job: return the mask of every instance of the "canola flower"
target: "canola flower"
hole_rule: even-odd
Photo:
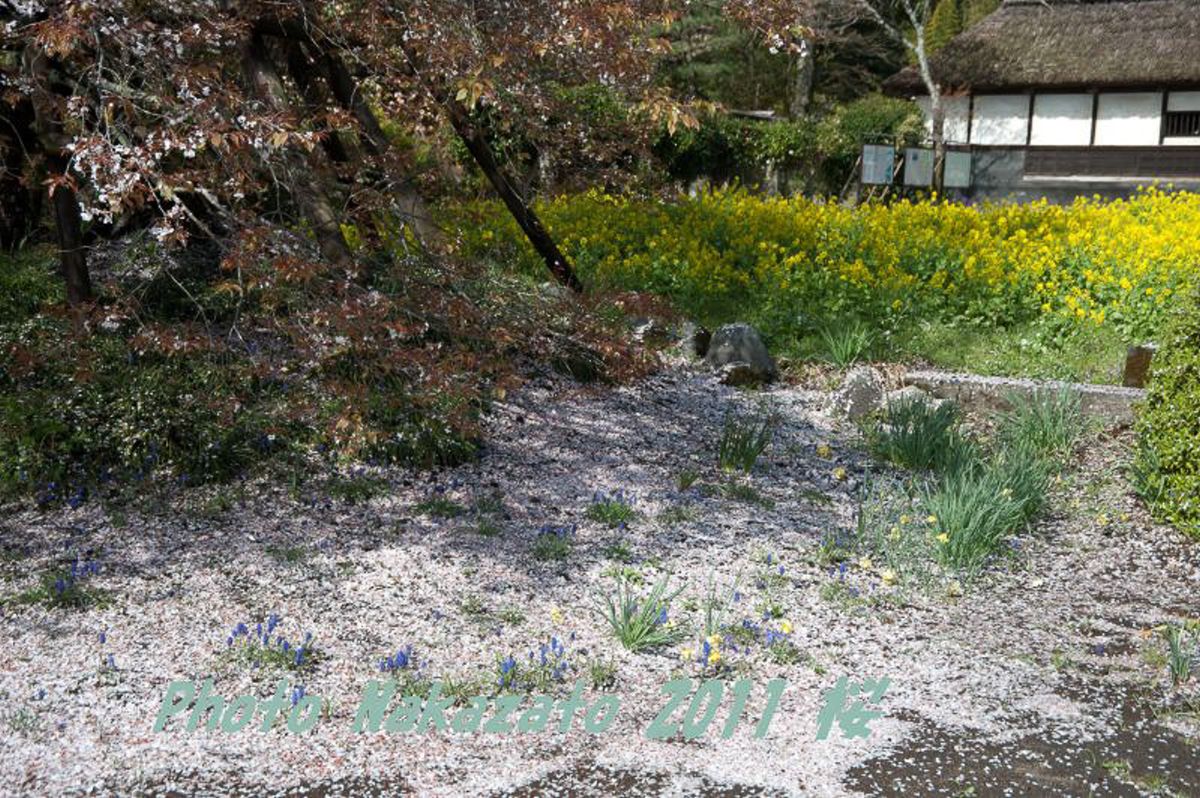
[[[851,310],[883,319],[907,315],[948,318],[961,317],[999,325],[1042,319],[1069,327],[1111,325],[1130,337],[1154,333],[1174,297],[1200,283],[1200,195],[1150,188],[1125,201],[1082,198],[1065,207],[1047,203],[963,205],[933,200],[872,204],[854,208],[809,199],[757,196],[741,190],[724,190],[672,201],[608,195],[598,190],[541,202],[539,213],[589,285],[666,294],[692,313],[738,308],[783,326],[801,310],[820,306],[833,313]],[[543,267],[498,203],[482,202],[455,207],[467,254],[492,257],[539,275]]]

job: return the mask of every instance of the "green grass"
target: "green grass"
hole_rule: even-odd
[[[1076,329],[1069,333],[1057,335],[1041,326],[1029,325],[1006,328],[982,325],[958,325],[939,322],[916,325],[902,329],[894,336],[890,354],[898,359],[927,361],[937,368],[997,376],[1013,376],[1119,385],[1122,374],[1123,358],[1128,343],[1109,325]]]
[[[758,490],[748,483],[734,481],[724,484],[720,491],[726,498],[748,504],[756,505],[766,509],[772,509],[775,505],[774,500],[762,495]]]
[[[629,546],[623,541],[618,541],[609,546],[605,552],[605,556],[609,559],[622,563],[629,563],[633,561],[633,553]]]
[[[385,493],[389,487],[387,481],[380,478],[359,474],[345,475],[333,474],[325,484],[325,490],[331,498],[340,500],[350,504],[362,503]]]
[[[296,565],[304,562],[308,558],[310,551],[304,546],[294,545],[296,546],[269,546],[265,548],[266,553],[278,562],[290,565]]]
[[[819,334],[824,348],[824,357],[828,362],[841,368],[846,368],[866,358],[874,344],[875,336],[872,330],[860,321],[854,320],[832,323],[822,328]]]
[[[545,532],[538,535],[533,544],[531,552],[533,557],[541,562],[563,561],[570,555],[572,544],[569,537],[552,532]]]
[[[631,502],[621,494],[599,497],[588,508],[586,514],[587,518],[602,523],[611,528],[617,527],[623,524],[627,524],[636,517],[636,512],[633,508]]]
[[[687,468],[680,471],[676,478],[676,484],[679,491],[686,491],[693,487],[699,479],[700,475],[698,471],[694,469]]]
[[[617,640],[629,651],[638,652],[670,645],[678,642],[686,636],[686,632],[669,621],[668,608],[681,589],[668,590],[669,577],[663,577],[643,598],[634,592],[628,580],[618,577],[613,592],[597,593],[594,610],[609,626]]]
[[[465,513],[466,509],[461,505],[442,496],[435,496],[418,503],[414,508],[414,512],[423,515],[427,515],[434,518],[449,519],[458,517]]]
[[[887,404],[877,424],[868,431],[867,438],[873,454],[878,458],[915,470],[937,469],[941,470],[954,469],[957,460],[970,455],[964,450],[964,442],[957,428],[959,414],[955,405],[948,402],[939,405],[917,398],[907,398]]]
[[[1189,681],[1200,660],[1197,649],[1200,645],[1200,635],[1196,635],[1195,624],[1181,624],[1173,623],[1160,630],[1167,645],[1166,660],[1167,667],[1174,685],[1180,685]]]
[[[502,533],[502,528],[493,518],[483,517],[478,520],[475,530],[479,535],[486,537],[494,537]]]
[[[700,514],[697,508],[688,504],[678,504],[670,507],[662,511],[658,516],[658,520],[663,524],[670,525],[692,522],[698,519]]]
[[[725,471],[739,470],[745,473],[749,473],[772,440],[774,433],[774,421],[768,413],[764,412],[748,415],[741,415],[731,412],[726,415],[718,448],[718,464]]]
[[[587,664],[587,672],[592,689],[600,691],[609,690],[616,686],[618,670],[617,664],[613,661],[608,659],[588,659]]]
[[[476,513],[482,515],[500,515],[504,513],[505,509],[503,494],[497,491],[481,497],[476,500],[474,507]]]
[[[87,585],[83,577],[71,579],[69,568],[54,568],[41,573],[38,585],[1,601],[0,605],[11,603],[15,605],[39,605],[54,609],[79,610],[97,607],[103,608],[111,603],[111,596],[107,591]]]
[[[1012,446],[1000,452],[990,461],[949,474],[924,495],[923,507],[936,518],[937,531],[947,537],[939,551],[943,561],[953,568],[970,573],[977,572],[1008,538],[1018,532],[1042,506],[1049,483],[1050,464],[1029,446]]]
[[[1077,393],[1065,389],[1057,391],[1039,391],[1029,398],[1016,396],[1009,398],[1013,409],[1001,418],[1001,433],[1005,444],[1009,446],[1026,446],[1044,458],[1060,463],[1070,455],[1083,428],[1079,397]]]

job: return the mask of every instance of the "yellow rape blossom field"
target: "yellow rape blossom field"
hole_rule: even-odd
[[[757,323],[777,345],[800,339],[817,324],[853,317],[899,335],[931,322],[990,332],[1032,329],[1041,340],[1090,339],[1116,344],[1153,337],[1173,300],[1200,281],[1200,195],[1149,189],[1126,201],[1082,199],[1067,207],[1045,203],[972,206],[932,199],[850,207],[807,199],[766,197],[735,189],[672,201],[614,196],[598,192],[560,197],[538,206],[543,219],[591,287],[656,292],[672,298],[681,310],[711,324],[742,317]],[[507,215],[494,203],[478,203],[456,211],[468,215],[464,253],[519,265],[535,276],[543,268]]]

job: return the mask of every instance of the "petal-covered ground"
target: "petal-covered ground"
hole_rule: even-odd
[[[1160,625],[1200,615],[1200,547],[1148,519],[1125,475],[1131,439],[1126,431],[1091,429],[1055,485],[1047,511],[976,579],[958,581],[950,573],[914,584],[863,558],[830,559],[829,540],[853,533],[868,485],[902,485],[910,476],[870,460],[857,429],[829,418],[823,392],[786,386],[748,393],[720,386],[707,374],[677,367],[633,387],[587,391],[548,376],[493,409],[481,459],[437,474],[374,470],[293,487],[284,479],[166,494],[120,510],[94,502],[50,513],[10,507],[1,525],[0,795],[222,795],[1115,795],[1200,793],[1196,679],[1172,688]],[[557,711],[541,732],[353,731],[365,686],[390,674],[407,686],[440,682],[458,714],[475,694],[545,692],[561,703],[581,681],[584,706],[565,734]],[[244,694],[266,702],[285,680],[281,717],[308,696],[319,714],[309,732],[291,733],[282,719],[263,732],[257,715],[240,731],[187,730],[187,709],[153,731],[170,684],[206,682],[229,702]],[[621,579],[641,600],[667,576],[675,596],[650,631],[678,631],[672,644],[631,653],[596,612]],[[663,686],[682,677],[725,680],[711,724],[697,735],[646,736],[670,698]],[[774,438],[750,476],[732,477],[716,464],[725,417],[762,407],[777,417]],[[843,676],[848,686],[886,678],[855,737],[852,695],[839,718],[822,713]],[[589,711],[606,698],[619,706],[601,732],[588,733]],[[54,578],[67,578],[80,607],[53,606]],[[719,606],[719,635],[705,640],[708,607]],[[677,723],[692,705],[692,692],[680,696]],[[709,710],[699,698],[692,717],[696,727]],[[510,718],[518,722],[535,703],[528,698]]]

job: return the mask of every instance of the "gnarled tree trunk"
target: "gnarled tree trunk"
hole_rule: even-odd
[[[50,174],[46,182],[54,211],[56,235],[59,253],[60,271],[64,280],[68,305],[75,306],[86,304],[94,298],[91,283],[82,231],[82,215],[69,173],[69,161],[65,153],[69,140],[64,132],[60,113],[61,97],[56,95],[52,86],[51,64],[47,57],[39,52],[28,51],[24,54],[26,72],[37,87],[32,103],[35,131]]]
[[[312,225],[323,257],[330,262],[343,267],[351,265],[353,258],[340,226],[337,215],[325,194],[321,189],[306,158],[298,152],[291,152],[288,157],[292,193],[299,208]],[[244,49],[244,67],[249,84],[258,97],[279,113],[286,112],[289,104],[286,91],[261,35],[256,34],[251,36]]]

